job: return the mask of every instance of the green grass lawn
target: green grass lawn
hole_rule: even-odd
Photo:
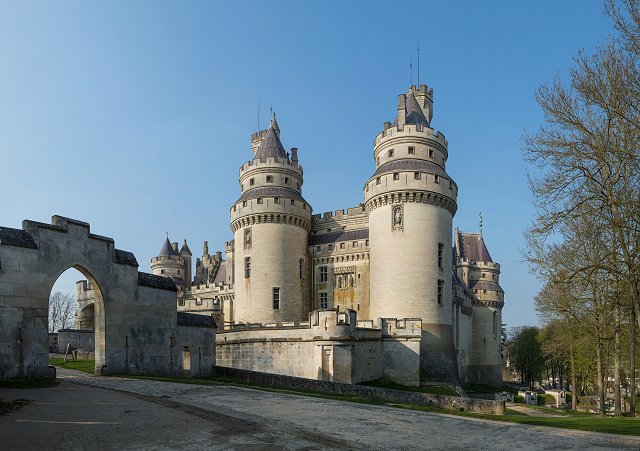
[[[432,394],[436,394],[452,396],[460,396],[456,391],[448,387],[442,386],[426,386],[422,387],[408,386],[401,385],[384,379],[379,379],[373,381],[363,382],[358,385],[360,385],[385,388],[399,390],[416,392]]]
[[[76,370],[91,374],[95,374],[95,360],[77,360],[73,361],[68,358],[66,363],[63,358],[59,357],[49,357],[49,364],[52,365],[57,366],[68,369]]]

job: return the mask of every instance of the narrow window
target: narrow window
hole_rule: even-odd
[[[178,273],[179,276],[180,274],[180,270],[179,269],[177,273]]]
[[[301,183],[297,182],[297,189],[300,189],[300,184]]]
[[[250,278],[251,276],[251,257],[245,257],[245,278]]]
[[[414,178],[415,180],[419,180],[421,179],[421,175],[419,171],[415,171],[414,174]]]
[[[377,157],[376,161],[378,166],[380,163],[380,157]]]
[[[392,149],[391,148],[388,152],[388,156],[391,157],[395,156],[394,155],[394,150]]]
[[[247,207],[247,201],[243,201],[243,207]]]
[[[161,274],[165,274],[165,270],[163,269],[161,269]]]
[[[433,149],[429,149],[429,157],[433,158],[434,154],[434,153]]]
[[[365,240],[365,246],[369,246],[369,240]]]
[[[442,270],[444,267],[443,261],[444,251],[444,244],[442,243],[438,243],[438,256],[437,254],[438,267]]]
[[[306,204],[303,203],[303,209],[307,210],[306,209]]]
[[[261,204],[263,203],[263,199],[261,198],[257,198],[257,204]]]
[[[356,248],[354,247],[357,247],[357,241],[353,241],[352,246],[352,247]]]
[[[415,147],[413,146],[409,146],[408,149],[408,154],[413,155],[415,154]]]
[[[295,203],[295,202],[292,198],[291,200],[291,205],[294,205]]]
[[[443,301],[444,289],[444,281],[440,279],[438,279],[437,292],[437,301],[439,305],[442,305]]]
[[[323,309],[327,309],[328,307],[327,292],[321,292],[320,295],[320,308]]]
[[[300,259],[299,262],[299,276],[300,280],[304,280],[304,259]]]
[[[331,244],[329,245],[328,246],[328,250],[331,251],[332,251],[334,247],[335,246]]]
[[[345,243],[341,243],[340,245],[340,249],[345,249]]]
[[[279,309],[280,307],[280,288],[278,287],[273,287],[273,309]]]
[[[266,178],[266,182],[268,183],[272,183],[273,181],[273,176],[271,175],[267,175]]]
[[[289,184],[289,177],[284,177],[284,182],[285,184]]]
[[[381,179],[382,178],[378,177],[376,179],[376,185],[380,185],[381,181]]]
[[[399,173],[394,173],[393,176],[393,180],[399,180]]]
[[[255,180],[256,179],[252,178],[250,180],[250,186],[253,186],[255,184]]]
[[[439,183],[439,175],[435,175],[434,178],[435,183]]]
[[[486,274],[485,273],[481,273],[481,278],[486,278]]]
[[[275,204],[279,204],[280,202],[279,198],[278,197],[274,197],[274,202]]]
[[[319,253],[321,250],[321,246],[317,246],[316,249]]]
[[[328,275],[327,266],[321,266],[320,269],[320,282],[327,282],[328,278]]]

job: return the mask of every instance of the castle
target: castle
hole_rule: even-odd
[[[350,382],[381,376],[413,384],[421,377],[453,379],[466,383],[498,383],[501,379],[501,313],[505,295],[499,284],[500,265],[492,260],[481,234],[452,231],[452,220],[457,208],[457,185],[446,171],[448,144],[444,135],[430,127],[433,114],[433,90],[422,84],[399,96],[395,121],[384,123],[383,130],[375,137],[373,155],[376,170],[364,185],[364,202],[355,208],[313,215],[311,206],[302,195],[303,173],[295,146],[288,153],[282,145],[280,128],[274,114],[269,128],[251,135],[251,149],[255,156],[240,168],[241,195],[231,207],[229,220],[234,239],[225,243],[225,260],[220,252],[210,255],[207,241],[192,275],[192,254],[185,241],[181,248],[167,238],[158,256],[151,260],[152,273],[173,278],[178,288],[178,310],[214,316],[220,326],[217,347],[219,365]],[[321,337],[316,329],[322,321],[338,327],[331,336],[327,325]],[[404,343],[410,353],[386,346],[391,340]],[[292,344],[316,339],[316,348]],[[282,364],[285,355],[292,356],[295,363]],[[398,354],[407,354],[406,361],[399,361]]]

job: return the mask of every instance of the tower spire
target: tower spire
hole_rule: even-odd
[[[420,86],[420,36],[418,32],[418,37],[417,56],[417,85]]]

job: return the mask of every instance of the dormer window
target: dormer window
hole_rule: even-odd
[[[273,176],[271,175],[267,175],[266,178],[266,182],[268,183],[272,183],[273,181]]]

